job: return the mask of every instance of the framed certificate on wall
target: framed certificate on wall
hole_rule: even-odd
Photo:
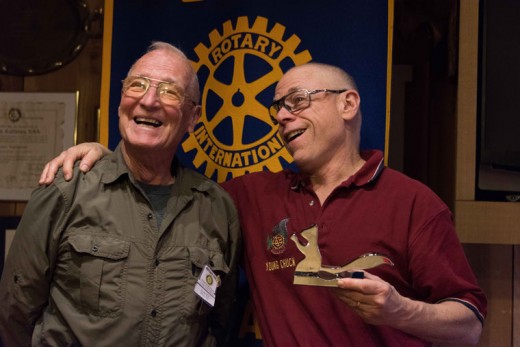
[[[65,93],[55,93],[1,92],[0,97],[0,160],[2,164],[0,172],[0,200],[13,201],[24,201],[28,200],[32,191],[37,187],[40,174],[45,164],[65,149],[75,144],[76,136],[76,128],[77,108],[79,92]]]

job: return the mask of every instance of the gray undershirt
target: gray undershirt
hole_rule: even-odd
[[[169,185],[151,185],[141,182],[139,182],[140,187],[142,188],[149,200],[151,204],[157,219],[157,227],[160,228],[164,215],[167,205],[168,200],[171,194],[173,188],[173,184]]]

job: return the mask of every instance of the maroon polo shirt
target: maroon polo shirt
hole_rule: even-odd
[[[323,265],[341,266],[368,252],[377,252],[389,256],[395,266],[383,265],[368,271],[391,283],[403,296],[431,303],[447,300],[456,300],[473,310],[480,320],[486,314],[486,300],[469,266],[455,232],[451,214],[446,205],[426,186],[394,170],[383,167],[383,156],[379,150],[361,153],[367,162],[357,173],[337,187],[322,205],[313,191],[309,180],[302,175],[286,170],[278,173],[264,172],[249,174],[224,183],[224,187],[233,198],[238,209],[242,226],[246,274],[265,346],[428,346],[429,344],[393,328],[366,324],[326,287],[294,285],[293,278],[296,264],[304,257],[290,238],[313,225],[318,227],[318,242]]]

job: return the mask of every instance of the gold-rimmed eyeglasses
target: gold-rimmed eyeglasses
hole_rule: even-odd
[[[337,94],[342,93],[349,90],[347,89],[318,89],[314,90],[300,89],[289,93],[277,100],[273,101],[269,108],[269,114],[272,121],[275,125],[278,124],[276,117],[282,107],[286,109],[289,112],[293,113],[304,109],[310,106],[311,100],[311,95],[319,93],[333,93]]]
[[[181,105],[185,99],[185,95],[181,88],[178,87],[175,83],[141,76],[129,76],[122,81],[123,85],[123,91],[124,95],[134,98],[139,98],[143,97],[151,86],[156,87],[156,92],[159,99],[164,105]],[[198,104],[191,100],[188,100],[196,106]]]

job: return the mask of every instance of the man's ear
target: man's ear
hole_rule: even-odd
[[[342,112],[344,120],[349,120],[353,118],[358,114],[360,107],[360,102],[361,102],[359,94],[357,91],[352,89],[345,92],[342,97],[341,102]]]
[[[202,109],[201,105],[195,105],[191,111],[189,123],[188,128],[188,132],[190,132],[190,133],[194,131],[195,126],[199,120],[201,116]]]

